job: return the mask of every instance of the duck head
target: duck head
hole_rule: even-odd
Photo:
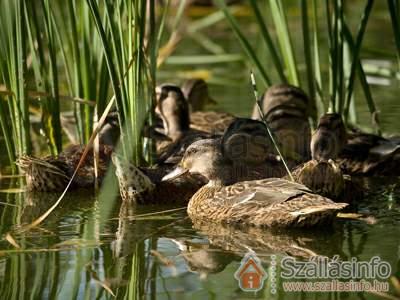
[[[162,119],[164,127],[165,133],[167,136],[174,140],[180,137],[183,132],[188,130],[190,125],[188,104],[183,94],[181,89],[177,86],[172,84],[164,84],[156,88],[157,102],[155,112]]]
[[[223,170],[224,162],[221,150],[220,139],[202,139],[191,144],[186,150],[180,162],[175,170],[163,177],[163,181],[172,179],[180,176],[188,172],[192,174],[199,174],[211,181],[219,181],[222,176],[221,171]]]
[[[207,83],[202,79],[189,79],[183,83],[182,87],[182,91],[189,104],[192,112],[199,111],[203,110],[206,105],[211,104],[216,104],[216,101],[211,98],[209,94],[208,87]]]
[[[334,113],[323,114],[320,119],[316,130],[312,137],[311,144],[311,150],[312,158],[319,161],[325,161],[337,158],[347,141],[346,130],[344,123],[340,114]]]

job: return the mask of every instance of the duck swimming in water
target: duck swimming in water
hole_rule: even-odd
[[[311,148],[312,159],[296,168],[293,172],[293,176],[296,182],[302,183],[308,187],[313,191],[317,193],[335,200],[339,200],[343,201],[346,197],[348,203],[349,197],[353,198],[357,195],[349,189],[355,187],[349,177],[345,177],[339,166],[335,161],[346,142],[346,130],[340,114],[330,113],[332,114],[324,114],[320,119],[316,130],[312,136],[310,148]],[[352,189],[357,191],[358,189]]]
[[[386,138],[373,134],[364,133],[357,129],[351,129],[347,135],[347,141],[339,155],[337,161],[343,171],[347,174],[362,176],[400,176],[400,142],[394,138]]]
[[[73,174],[79,162],[84,151],[84,146],[77,145],[73,145],[68,147],[56,157],[52,156],[48,156],[43,158],[39,158],[31,156],[22,156],[17,160],[17,164],[25,174],[27,184],[26,189],[29,191],[42,191],[46,192],[53,191],[60,191],[64,190]],[[93,151],[89,151],[75,177],[71,185],[70,189],[94,187],[96,180],[101,182],[105,175],[111,158],[112,147],[104,145],[100,145],[99,151],[98,170],[97,178],[95,175]]]
[[[176,203],[187,204],[191,196],[202,186],[207,183],[207,179],[200,175],[191,175],[187,174],[183,177],[172,178],[169,180],[160,180],[176,166],[171,163],[164,163],[159,165],[154,168],[138,168],[125,160],[121,157],[114,155],[113,160],[116,170],[116,174],[119,182],[122,199],[144,204],[151,203]],[[282,173],[282,168],[268,161],[268,154],[270,150],[270,143],[266,131],[266,127],[262,122],[249,119],[236,119],[226,131],[222,138],[217,137],[213,139],[216,145],[219,145],[226,155],[226,164],[229,164],[232,176],[230,181],[233,183],[239,180],[245,180],[263,178],[274,176],[280,176]]]
[[[347,203],[336,203],[329,199],[313,193],[306,186],[283,179],[277,178],[238,182],[229,186],[233,176],[231,167],[226,165],[224,157],[215,140],[211,139],[196,141],[187,149],[179,165],[181,169],[187,172],[201,174],[209,180],[208,184],[199,189],[190,199],[187,210],[190,217],[194,220],[198,219],[211,222],[276,227],[310,227],[331,223],[339,211],[346,207]]]

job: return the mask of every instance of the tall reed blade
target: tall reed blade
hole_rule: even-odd
[[[394,37],[397,49],[397,55],[399,67],[400,69],[400,16],[398,12],[398,6],[396,5],[397,1],[395,0],[387,0],[390,15],[391,19],[392,28],[393,28]]]
[[[308,90],[310,98],[309,111],[310,115],[315,122],[317,119],[317,113],[316,98],[314,79],[314,71],[311,50],[311,43],[309,35],[310,29],[308,22],[309,18],[307,0],[301,0],[302,24],[303,39],[306,68],[307,77],[308,85]]]
[[[264,67],[261,63],[250,44],[248,40],[242,32],[239,25],[228,9],[224,1],[222,0],[214,0],[218,6],[224,13],[227,20],[242,46],[244,50],[255,66],[262,77],[263,81],[266,86],[271,86],[272,82],[267,73]]]
[[[272,39],[267,28],[266,22],[264,21],[260,10],[255,0],[250,0],[250,4],[253,10],[258,25],[264,41],[271,55],[272,61],[273,62],[278,73],[280,79],[282,83],[286,83],[288,81],[284,73],[284,69],[281,62],[281,59],[276,49]]]
[[[300,81],[299,79],[297,66],[290,35],[285,11],[281,0],[269,0],[271,12],[277,33],[277,37],[278,41],[286,68],[287,72],[288,82],[296,86],[300,86]]]
[[[269,127],[267,120],[266,120],[262,110],[262,105],[260,100],[259,99],[258,91],[257,89],[255,77],[253,72],[251,70],[250,76],[256,103],[257,109],[258,107],[259,114],[261,118],[265,124],[270,138],[280,158],[291,181],[295,181],[282,154],[270,128]]]
[[[358,57],[357,68],[358,75],[365,97],[366,103],[368,107],[371,117],[372,124],[375,128],[379,135],[381,133],[378,116],[378,111],[375,103],[373,99],[369,84],[368,84],[364,70],[359,58]],[[354,49],[355,45],[350,31],[346,24],[344,24],[344,36],[346,40],[349,45],[350,50]]]
[[[351,48],[352,56],[352,60],[349,78],[348,79],[346,91],[346,100],[343,113],[346,120],[348,118],[349,110],[351,98],[353,93],[356,70],[358,66],[359,62],[359,56],[364,35],[368,21],[374,2],[373,0],[368,0],[363,13],[358,31],[354,45],[351,45],[352,49]]]

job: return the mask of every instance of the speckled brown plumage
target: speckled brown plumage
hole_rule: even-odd
[[[38,158],[30,156],[23,156],[18,159],[17,163],[25,174],[27,185],[27,190],[42,191],[62,191],[67,185],[75,170],[84,151],[84,146],[74,145],[67,148],[56,157],[49,156],[42,158]],[[71,188],[81,188],[94,187],[95,182],[94,163],[93,151],[89,151],[82,165],[78,171],[71,185]],[[99,150],[98,180],[101,181],[105,175],[110,160],[112,149],[111,147],[102,145]]]
[[[314,192],[321,195],[335,200],[344,201],[342,198],[344,196],[345,184],[345,180],[343,174],[338,165],[337,165],[332,161],[321,161],[311,160],[298,167],[292,171],[292,175],[295,181],[299,183],[303,184],[309,188]]]
[[[209,183],[195,193],[188,204],[188,214],[193,219],[205,219],[209,221],[260,226],[283,227],[311,227],[331,222],[338,211],[339,211],[348,205],[344,203],[335,203],[331,200],[313,193],[303,185],[282,179],[275,178],[238,182],[231,185],[231,181],[238,178],[232,178],[232,171],[231,167],[223,155],[215,140],[202,140],[191,145],[186,151],[181,162],[180,167],[192,173],[199,173],[208,179]]]
[[[191,128],[214,134],[222,134],[232,122],[235,118],[234,116],[228,113],[211,111],[200,111],[191,113],[190,118],[191,122],[190,126]]]
[[[299,88],[286,84],[272,85],[262,97],[262,111],[270,127],[276,136],[277,141],[281,142],[282,150],[286,157],[291,157],[298,163],[310,160],[310,151],[311,131],[309,123],[309,100],[306,94]],[[252,119],[261,119],[256,105],[253,110]]]
[[[257,226],[280,227],[309,227],[327,224],[332,222],[337,212],[348,205],[344,203],[336,203],[324,197],[314,194],[304,186],[283,179],[272,178],[263,180],[242,182],[224,187],[206,185],[194,194],[189,203],[188,208],[188,214],[193,219],[206,219],[210,221],[234,224],[245,224]]]
[[[351,130],[348,135],[348,140],[337,160],[338,163],[345,173],[354,175],[373,176],[400,176],[400,145],[399,141],[395,139],[385,138],[372,134],[364,133],[358,130]]]
[[[208,104],[215,104],[216,102],[210,97],[207,84],[203,79],[188,79],[182,85],[182,90],[189,105],[191,113],[190,114],[190,127],[194,129],[214,134],[222,134],[235,118],[234,116],[228,113],[205,110]]]

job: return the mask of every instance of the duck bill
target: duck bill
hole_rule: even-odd
[[[186,174],[190,171],[186,169],[179,166],[177,166],[174,170],[169,173],[162,178],[162,181],[166,181],[175,179],[184,175],[185,174]]]

